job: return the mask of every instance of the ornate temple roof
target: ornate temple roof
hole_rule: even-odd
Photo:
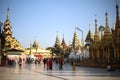
[[[32,47],[33,48],[40,48],[40,47],[36,40],[34,40]]]
[[[62,38],[61,46],[65,49],[67,49],[67,46],[64,39],[64,34],[63,36],[63,40]]]
[[[57,34],[56,39],[54,47],[60,47],[61,46],[60,43],[60,38],[59,37],[57,32]]]
[[[73,49],[79,49],[77,48],[81,47],[80,41],[79,41],[77,32],[75,31],[77,30],[75,30],[73,38],[72,45]]]
[[[24,49],[18,41],[13,37],[12,38],[12,34],[10,22],[10,20],[9,16],[10,18],[9,13],[9,7],[7,10],[7,17],[5,23],[4,22],[3,34],[5,37],[5,45],[4,49],[5,51],[9,49],[19,49],[24,50]]]
[[[89,29],[85,42],[92,42],[94,37],[92,32],[90,28],[89,27]],[[90,27],[90,25],[88,26]]]

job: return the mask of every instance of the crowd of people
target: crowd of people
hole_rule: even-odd
[[[8,58],[6,62],[7,65],[10,66],[14,66],[18,63],[19,66],[21,66],[23,61],[25,61],[21,59],[23,58],[19,58],[17,61],[13,59]]]
[[[45,58],[41,60],[42,59],[37,58],[34,60],[35,64],[39,64],[43,63],[45,69],[48,70],[53,70],[53,64],[58,64],[59,70],[63,70],[63,66],[65,62],[64,58]],[[17,61],[13,59],[8,58],[6,62],[7,65],[10,66],[15,66],[17,63],[19,66],[23,66],[22,65],[23,62],[30,63],[31,63],[32,60],[30,58],[26,58],[26,60],[21,58],[20,56]],[[77,60],[73,58],[71,58],[70,61],[72,68],[72,70],[75,70],[76,66],[75,68],[75,62],[76,64]],[[110,71],[115,71],[115,69],[113,69],[111,63],[109,59],[108,61],[107,70]]]
[[[44,68],[46,68],[48,70],[52,70],[53,68],[53,63],[58,64],[59,64],[59,69],[62,70],[63,69],[64,59],[62,58],[44,58],[43,60]]]
[[[43,63],[44,67],[44,69],[49,70],[53,70],[53,64],[59,64],[57,65],[59,69],[59,70],[63,70],[63,66],[66,60],[63,58],[45,58],[41,60],[42,59],[36,58],[34,61],[35,64],[39,64]],[[23,59],[19,57],[19,59],[17,61],[13,59],[8,59],[7,61],[7,65],[12,66],[16,65],[17,63],[19,66],[23,66],[22,65],[25,61],[27,64],[31,63],[32,60],[30,58],[26,58],[26,60],[23,60]],[[74,71],[75,69],[75,60],[73,59],[71,59],[71,65],[73,69]],[[33,62],[32,61],[32,63],[33,63]]]

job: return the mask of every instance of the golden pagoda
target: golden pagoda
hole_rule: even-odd
[[[105,22],[105,27],[103,37],[102,35],[100,40],[98,29],[97,31],[97,23],[96,25],[97,20],[95,20],[95,32],[94,39],[90,47],[90,60],[93,62],[99,63],[103,63],[106,64],[108,60],[109,60],[111,64],[119,65],[120,63],[120,24],[119,13],[118,6],[116,3],[116,20],[115,29],[111,29],[113,30],[111,32],[109,27],[108,20],[108,14],[106,11],[105,15],[106,19],[105,17],[106,24]]]
[[[78,33],[76,32],[76,28],[75,30],[72,43],[72,48],[75,50],[77,50],[81,48],[81,46],[80,42],[78,38]]]
[[[15,37],[12,36],[12,34],[10,22],[9,11],[9,7],[7,10],[7,16],[6,20],[4,24],[3,33],[5,41],[4,46],[3,52],[4,50],[4,52],[11,49],[21,50],[25,50],[24,49],[20,44],[15,38]]]
[[[93,42],[94,38],[94,36],[91,30],[90,25],[89,26],[89,30],[87,36],[85,40],[86,44],[85,46],[92,44],[90,43]]]
[[[30,44],[30,48],[27,48],[26,50],[26,54],[27,52],[28,56],[31,56],[31,58],[40,58],[42,60],[44,58],[50,58],[51,57],[50,50],[46,50],[42,48],[41,48],[36,39],[35,39],[33,43],[34,44]]]
[[[61,47],[60,43],[60,39],[58,33],[57,34],[56,39],[54,47],[56,48]]]
[[[114,56],[114,59],[116,63],[117,61],[120,65],[120,24],[119,13],[118,4],[116,4],[116,19],[115,30],[112,31],[112,48]]]

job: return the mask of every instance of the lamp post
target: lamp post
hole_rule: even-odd
[[[80,31],[81,33],[82,31],[82,45],[81,49],[82,51],[81,51],[83,55],[82,61],[83,59],[84,61],[83,57],[84,59],[84,49],[83,51],[84,48],[84,43],[83,34],[83,30],[82,30],[78,27],[75,28]]]

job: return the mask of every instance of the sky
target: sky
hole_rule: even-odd
[[[7,8],[11,9],[10,10],[10,20],[12,28],[11,30],[13,33],[13,37],[15,37],[20,43],[24,48],[26,48],[30,47],[30,44],[33,44],[34,40],[36,39],[39,44],[41,48],[46,48],[52,46],[54,46],[57,33],[59,36],[61,42],[64,34],[64,38],[67,45],[70,43],[68,42],[72,42],[73,36],[75,29],[75,27],[79,27],[83,32],[84,39],[85,39],[89,29],[89,24],[91,25],[91,29],[94,34],[95,24],[95,19],[97,19],[97,21],[98,27],[102,25],[105,26],[105,16],[106,10],[108,13],[108,19],[109,27],[112,28],[112,27],[115,23],[116,17],[116,7],[115,9],[116,4],[116,0],[0,0],[0,20],[1,22],[5,22],[7,13]],[[82,33],[79,31],[77,31],[80,42],[82,38]],[[119,6],[120,7],[120,1],[118,0],[117,3]],[[120,12],[120,8],[119,9]]]

